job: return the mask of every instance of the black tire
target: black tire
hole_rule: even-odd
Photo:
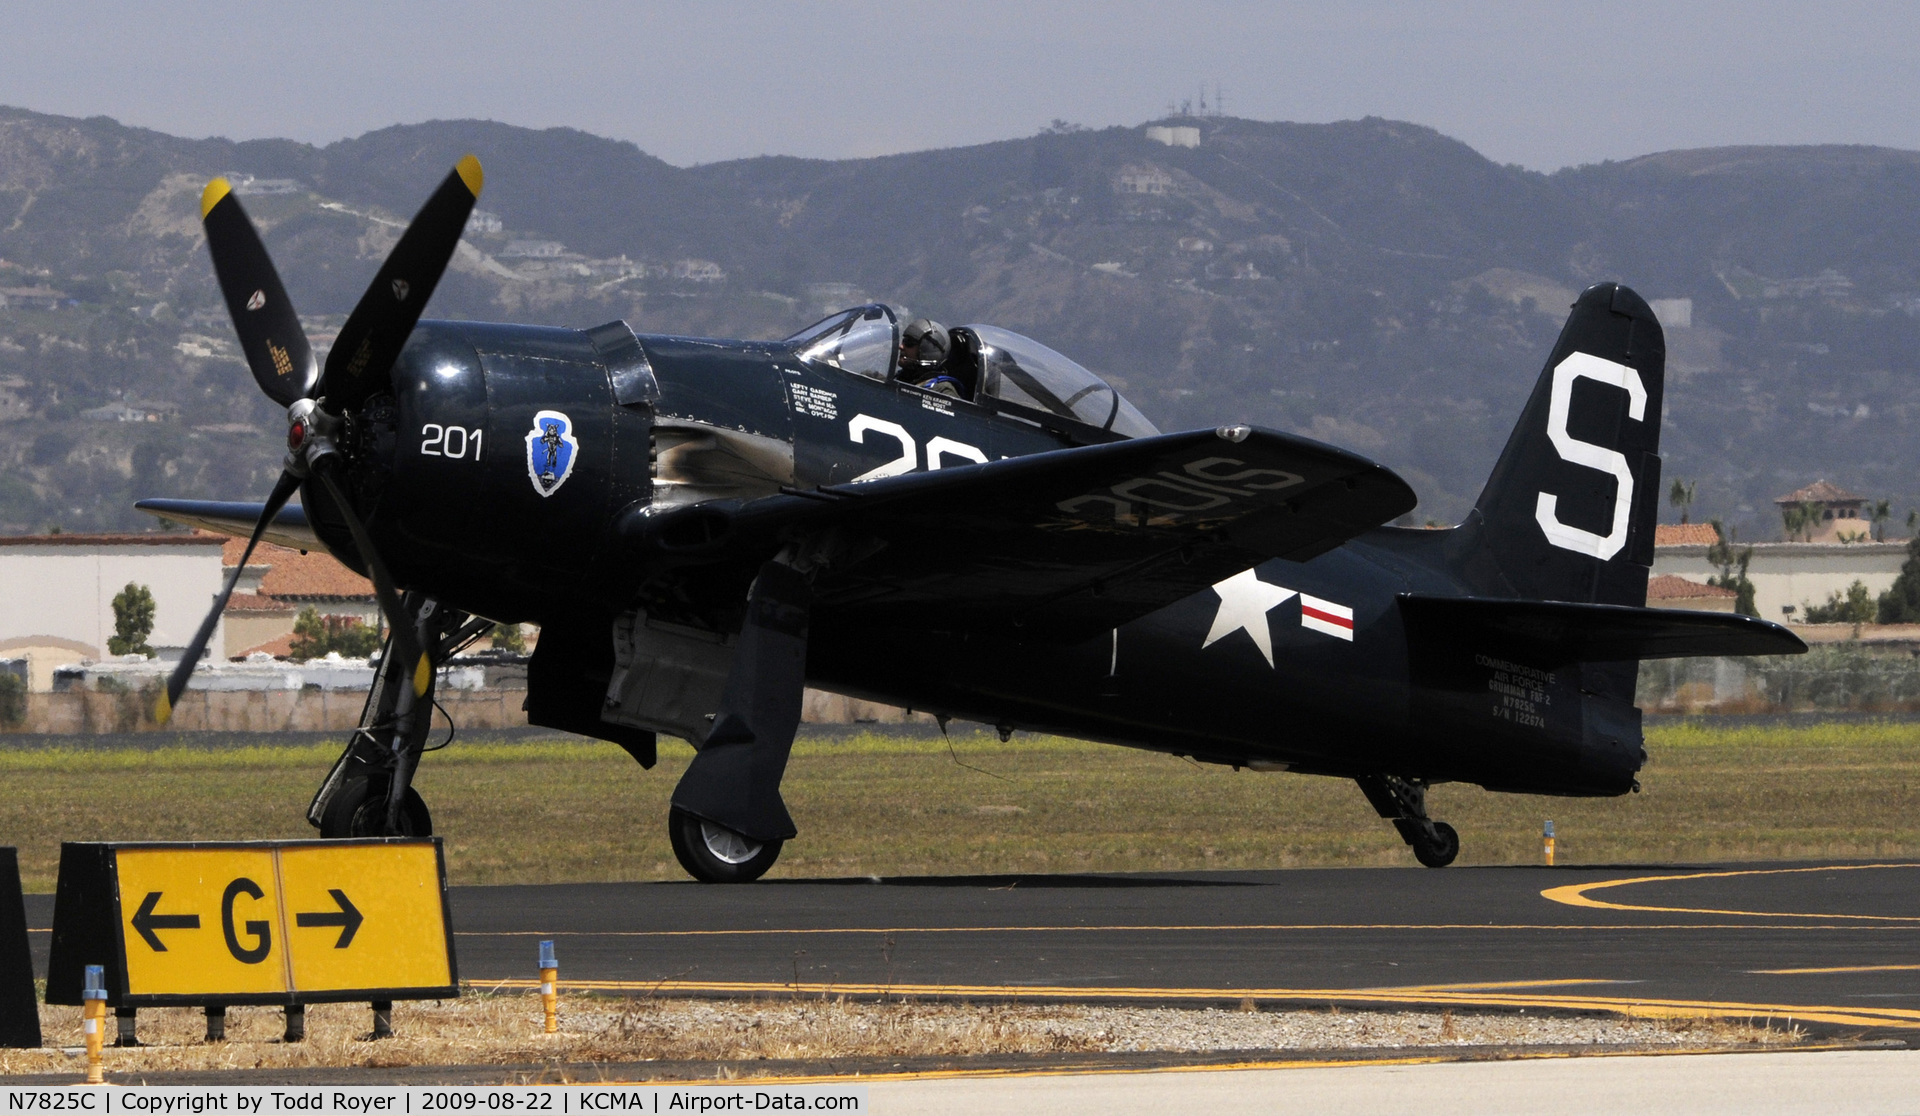
[[[385,814],[388,783],[384,777],[357,776],[344,781],[328,803],[320,826],[322,838],[332,839],[352,837],[385,836]],[[424,837],[433,835],[433,824],[429,810],[417,790],[410,786],[403,801],[401,819],[401,836]]]
[[[1459,853],[1460,843],[1457,831],[1446,822],[1435,822],[1432,828],[1433,837],[1417,841],[1412,846],[1417,860],[1423,865],[1430,868],[1443,868],[1452,863]]]
[[[773,865],[783,846],[783,841],[756,842],[733,831],[703,820],[676,807],[669,810],[669,839],[679,863],[694,879],[704,883],[743,883],[758,879]]]

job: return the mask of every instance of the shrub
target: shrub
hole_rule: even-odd
[[[302,661],[322,657],[331,652],[336,652],[345,658],[368,658],[379,646],[379,633],[355,617],[319,614],[313,606],[305,606],[296,619],[289,657]]]

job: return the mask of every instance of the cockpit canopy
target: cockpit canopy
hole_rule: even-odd
[[[1157,428],[1106,381],[1073,360],[1032,339],[993,325],[954,326],[952,354],[946,372],[960,381],[970,393],[1058,415],[1129,437],[1158,434]],[[884,381],[896,378],[900,325],[897,314],[885,304],[873,304],[838,312],[786,339],[800,359]]]

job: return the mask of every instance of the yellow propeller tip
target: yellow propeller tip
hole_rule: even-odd
[[[427,656],[422,655],[419,660],[413,678],[413,686],[416,697],[423,696],[426,692],[432,673],[430,664]]]
[[[209,181],[204,190],[201,201],[201,212],[203,221],[215,206],[231,192],[231,185],[225,177],[217,177]]]
[[[484,176],[480,161],[469,153],[458,162],[455,169],[470,192],[477,199],[483,188]]]
[[[154,711],[154,720],[157,725],[164,725],[171,719],[172,707],[167,693],[163,688],[159,694]]]

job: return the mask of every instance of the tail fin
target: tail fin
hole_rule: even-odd
[[[1643,606],[1659,496],[1660,466],[1658,447],[1663,398],[1664,336],[1649,305],[1628,287],[1602,282],[1579,296],[1521,417],[1478,500],[1462,571],[1478,595]]]

